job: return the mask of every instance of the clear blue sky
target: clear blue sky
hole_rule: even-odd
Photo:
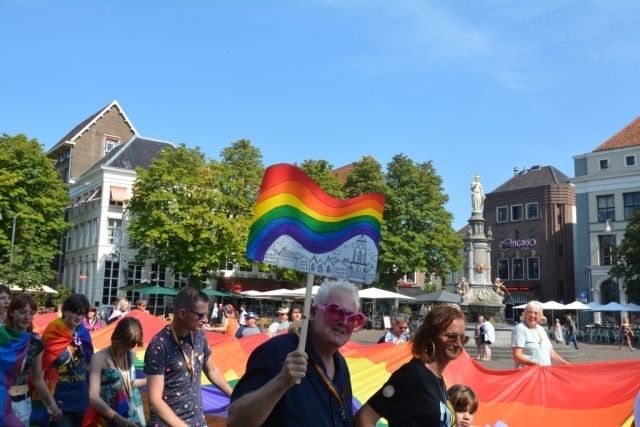
[[[491,191],[512,176],[514,166],[552,165],[573,177],[573,155],[589,152],[640,114],[640,2],[636,1],[400,1],[302,0],[280,1],[58,1],[0,0],[2,65],[0,69],[0,132],[35,137],[48,149],[70,129],[113,99],[117,99],[141,135],[201,147],[210,157],[218,158],[220,150],[239,138],[249,138],[263,153],[265,165],[324,158],[337,168],[370,154],[384,165],[401,152],[420,162],[432,160],[450,198],[447,209],[455,215],[454,227],[462,227],[470,215],[469,186],[473,175],[479,172],[486,191]]]

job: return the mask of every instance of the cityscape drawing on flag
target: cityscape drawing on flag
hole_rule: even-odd
[[[322,254],[315,254],[306,250],[292,238],[286,235],[278,238],[265,252],[264,262],[268,264],[291,269],[312,274],[365,283],[372,283],[375,279],[378,251],[374,242],[367,236],[363,235],[349,240],[341,246],[330,252]]]

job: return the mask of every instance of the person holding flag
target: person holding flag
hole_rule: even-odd
[[[352,392],[349,371],[344,358],[338,350],[349,341],[352,333],[361,330],[367,318],[359,312],[357,288],[348,281],[327,281],[323,283],[315,297],[312,307],[305,351],[298,350],[299,336],[294,332],[279,335],[262,344],[252,352],[247,363],[246,373],[237,384],[231,396],[228,420],[228,427],[267,426],[352,426],[354,422],[352,410]]]

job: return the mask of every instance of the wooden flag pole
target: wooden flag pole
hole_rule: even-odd
[[[299,340],[298,351],[304,351],[306,346],[306,342],[308,333],[312,291],[314,280],[314,274],[307,273],[306,289],[303,310],[303,325],[299,336]]]

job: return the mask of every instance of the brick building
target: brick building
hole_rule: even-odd
[[[567,176],[552,166],[535,166],[521,171],[516,170],[513,177],[485,196],[484,215],[487,229],[491,228],[493,239],[491,243],[492,261],[492,281],[499,277],[503,280],[511,297],[504,301],[508,304],[516,304],[535,299],[542,301],[554,300],[569,303],[575,299],[574,290],[573,239],[575,224],[575,192]]]

